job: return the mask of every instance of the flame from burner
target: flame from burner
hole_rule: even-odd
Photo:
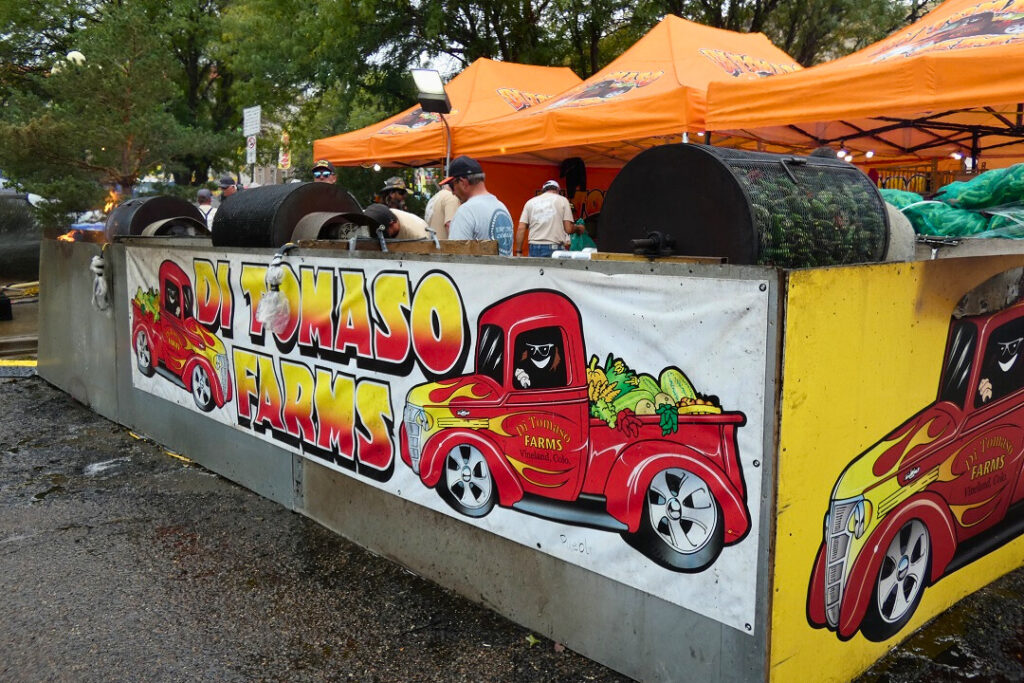
[[[104,212],[109,214],[110,210],[119,204],[119,197],[117,192],[112,188],[107,195],[104,206]]]
[[[69,230],[69,231],[57,237],[57,240],[61,241],[72,242],[76,241],[75,236],[78,231],[76,230]]]

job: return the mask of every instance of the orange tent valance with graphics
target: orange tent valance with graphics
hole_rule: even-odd
[[[645,147],[670,141],[679,142],[683,132],[696,133],[704,130],[706,91],[710,82],[748,74],[767,75],[795,71],[801,68],[762,34],[743,34],[708,27],[669,15],[612,63],[582,83],[538,106],[495,120],[461,126],[453,135],[453,153],[485,158],[502,156],[504,160],[556,163],[569,156],[579,156],[589,165],[618,167]]]
[[[881,156],[939,157],[958,154],[987,157],[1024,155],[1024,0],[981,1],[975,0],[949,0],[914,24],[859,52],[800,72],[757,81],[718,82],[709,86],[707,127],[768,142],[808,148],[826,144]]]
[[[479,58],[445,85],[453,110],[445,117],[453,131],[462,126],[492,119],[534,106],[582,81],[569,68],[533,66]],[[314,159],[327,159],[337,165],[354,165],[369,164],[422,166],[443,164],[446,148],[445,135],[442,122],[437,114],[425,113],[418,105],[386,120],[363,129],[314,141]]]

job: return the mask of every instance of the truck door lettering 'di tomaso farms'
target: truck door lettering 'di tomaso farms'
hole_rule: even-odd
[[[694,610],[744,632],[753,633],[755,585],[763,462],[768,283],[764,281],[603,274],[573,270],[546,274],[535,266],[504,266],[308,257],[286,259],[277,297],[287,302],[287,316],[270,328],[257,317],[268,267],[247,255],[129,247],[127,253],[134,386],[257,439],[267,441],[373,486]],[[1006,467],[980,443],[975,458],[979,485]]]

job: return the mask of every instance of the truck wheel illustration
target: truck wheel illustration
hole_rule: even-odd
[[[214,407],[214,401],[213,392],[211,387],[209,374],[203,365],[197,363],[194,367],[191,374],[191,392],[197,406],[204,412],[208,412]]]
[[[152,376],[155,372],[153,364],[152,351],[147,333],[141,329],[136,333],[135,340],[135,350],[137,357],[137,364],[138,368],[142,374],[148,377]]]
[[[495,504],[495,486],[486,459],[477,447],[467,444],[460,444],[453,447],[445,457],[442,479],[438,484],[440,495],[451,507],[466,516],[478,518],[487,515]]]
[[[918,519],[913,519],[904,525],[890,543],[878,573],[868,611],[862,623],[862,632],[865,637],[876,642],[886,640],[900,631],[914,613],[921,599],[930,569],[931,550],[929,533],[924,523]]]
[[[686,572],[699,572],[714,562],[723,547],[724,529],[720,506],[705,481],[697,475],[680,468],[670,468],[656,474],[649,485],[644,498],[640,527],[636,534],[622,534],[626,542],[657,563],[669,569]]]

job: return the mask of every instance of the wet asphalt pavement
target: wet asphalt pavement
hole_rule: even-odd
[[[98,416],[38,378],[0,379],[0,634],[0,681],[155,681],[336,681],[621,681],[625,678],[361,549],[311,521],[203,469],[167,455],[163,449]]]
[[[243,681],[624,681],[623,677],[356,546],[307,519],[199,467],[177,459],[158,446],[98,416],[38,378],[0,378],[0,652],[0,681],[74,680],[79,681]],[[921,630],[868,672],[861,681],[1024,681],[1024,570],[1019,570],[966,599]]]

